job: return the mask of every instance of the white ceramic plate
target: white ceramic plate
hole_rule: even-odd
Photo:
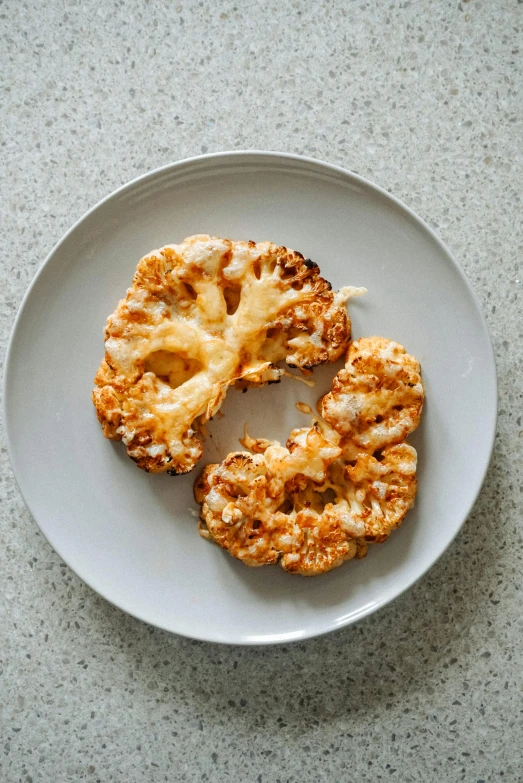
[[[98,593],[133,616],[170,631],[204,640],[244,644],[265,644],[306,638],[348,625],[388,603],[416,581],[448,547],[470,511],[481,486],[491,454],[496,420],[496,377],[491,345],[481,309],[460,268],[433,232],[407,208],[379,188],[347,171],[308,159],[273,153],[240,152],[205,156],[170,165],[131,182],[98,204],[64,236],[41,267],[21,306],[10,341],[5,374],[5,411],[10,458],[24,499],[45,536],[67,564]],[[368,295],[350,304],[354,336],[383,335],[403,343],[422,363],[427,399],[421,426],[411,439],[419,454],[419,489],[416,507],[385,545],[371,548],[368,557],[312,580],[289,575],[277,567],[250,569],[198,536],[191,488],[198,471],[183,477],[144,474],[127,458],[123,445],[104,440],[90,399],[93,377],[103,354],[103,324],[131,282],[137,260],[148,251],[195,233],[209,233],[236,239],[271,240],[298,250],[319,263],[323,275],[336,287],[346,284],[368,287]],[[246,421],[251,435],[286,440],[291,428],[309,423],[293,406],[298,399],[313,404],[330,386],[339,363],[316,370],[316,390],[291,380],[243,395],[231,389],[223,409],[225,417],[212,423],[203,462],[219,460],[236,448]]]

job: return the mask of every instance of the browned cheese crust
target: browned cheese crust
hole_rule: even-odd
[[[335,361],[343,354],[350,336],[350,324],[344,304],[355,289],[346,288],[334,294],[329,283],[320,276],[318,266],[297,252],[269,243],[237,242],[199,234],[151,253],[140,260],[131,286],[105,326],[105,356],[96,375],[92,397],[105,437],[124,441],[129,456],[145,471],[177,474],[190,472],[202,454],[203,425],[219,410],[229,386],[250,387],[279,381],[284,371],[276,363],[283,361],[306,372],[318,364]]]

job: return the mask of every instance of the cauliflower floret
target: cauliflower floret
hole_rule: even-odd
[[[300,526],[301,534],[300,546],[295,551],[288,553],[282,553],[281,566],[288,572],[305,576],[315,576],[329,571],[340,566],[347,560],[364,557],[367,552],[367,546],[364,540],[353,536],[345,530],[338,510],[334,507],[325,508],[323,513],[319,515],[307,509],[299,512],[296,517],[296,524]]]
[[[92,397],[105,437],[124,440],[129,456],[144,470],[153,472],[186,473],[192,469],[202,453],[203,425],[219,410],[229,386],[248,387],[278,382],[285,371],[276,364],[283,361],[306,372],[313,366],[340,358],[350,338],[350,324],[344,304],[349,296],[362,292],[358,289],[343,289],[335,295],[329,283],[320,276],[318,266],[297,252],[268,243],[238,242],[198,234],[181,243],[154,251],[139,262],[131,287],[105,325],[105,357],[96,376]]]
[[[408,354],[402,346],[384,338],[371,337],[359,339],[350,345],[344,370],[339,372],[334,381],[332,390],[321,399],[319,409],[326,422],[340,434],[345,459],[353,460],[362,452],[370,454],[386,446],[402,442],[418,425],[421,413],[424,397],[420,366],[416,359]]]
[[[345,469],[346,487],[345,496],[350,506],[352,520],[363,523],[365,540],[379,543],[385,541],[392,531],[399,526],[409,509],[413,506],[417,488],[416,474],[417,460],[417,453],[411,445],[404,443],[384,448],[379,461],[369,454],[359,454],[354,466],[347,465]]]

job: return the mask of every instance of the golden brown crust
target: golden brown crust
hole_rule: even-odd
[[[318,266],[294,251],[268,243],[236,242],[200,234],[147,255],[139,262],[130,290],[107,321],[105,331],[105,355],[95,379],[93,400],[105,437],[124,440],[129,456],[144,470],[154,472],[185,473],[192,469],[202,453],[202,427],[221,406],[229,385],[258,386],[279,380],[283,372],[276,364],[281,361],[304,370],[324,362],[335,361],[343,354],[350,336],[350,323],[343,303],[352,293],[348,288],[334,294],[329,283],[320,276]]]

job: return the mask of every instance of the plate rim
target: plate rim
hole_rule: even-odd
[[[40,265],[25,291],[12,324],[6,350],[2,383],[2,400],[1,411],[9,460],[18,490],[26,507],[44,538],[72,572],[94,592],[113,606],[136,619],[164,631],[195,640],[214,644],[260,647],[291,643],[322,636],[349,626],[371,615],[401,596],[432,569],[452,544],[463,527],[476,503],[483,486],[492,458],[497,427],[499,393],[496,363],[492,340],[482,305],[467,276],[449,248],[432,228],[423,219],[401,200],[376,183],[349,169],[311,157],[286,152],[242,149],[201,154],[168,163],[144,173],[120,186],[101,199],[76,220],[55,244]],[[295,631],[264,636],[263,640],[249,636],[236,636],[233,632],[227,640],[216,634],[202,634],[176,630],[152,621],[142,614],[131,611],[98,590],[90,580],[71,567],[58,547],[50,539],[40,524],[36,514],[26,498],[20,482],[15,459],[9,412],[8,389],[11,364],[14,362],[13,351],[16,335],[29,299],[41,275],[57,251],[75,230],[95,212],[123,192],[131,189],[141,182],[155,177],[162,173],[196,163],[224,159],[239,159],[252,157],[262,163],[262,158],[271,158],[288,163],[294,161],[332,172],[361,185],[385,198],[408,214],[410,218],[424,230],[447,257],[458,274],[472,301],[480,323],[488,354],[485,358],[490,366],[493,395],[487,430],[489,447],[485,452],[480,481],[467,510],[452,536],[432,562],[403,585],[401,589],[345,617],[341,621],[306,630],[297,636]]]

